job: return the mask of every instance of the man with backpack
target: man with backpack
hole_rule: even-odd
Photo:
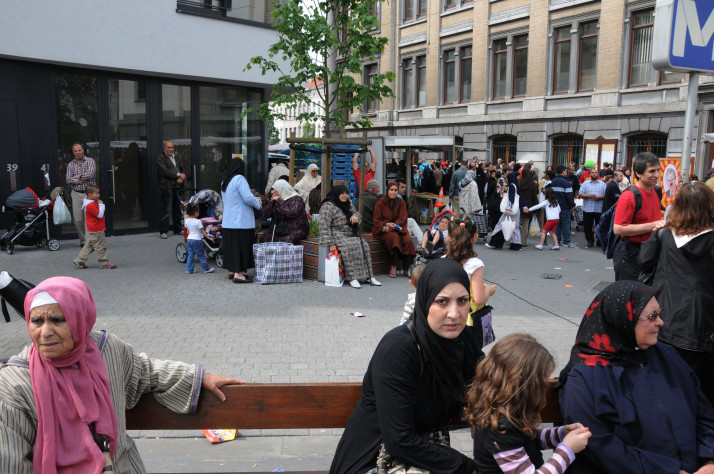
[[[570,229],[572,209],[575,207],[574,198],[574,194],[572,184],[567,174],[567,170],[566,166],[561,164],[556,167],[556,176],[548,186],[544,186],[544,189],[551,186],[555,192],[561,210],[559,218],[559,222],[556,228],[556,236],[561,245],[567,247],[577,247],[571,241],[571,233]]]
[[[661,199],[655,189],[660,177],[660,161],[654,154],[647,152],[641,152],[633,160],[633,172],[638,181],[621,194],[616,206],[613,227],[614,234],[622,237],[614,249],[613,259],[616,281],[623,280],[637,280],[640,273],[639,255],[641,244],[649,239],[652,233],[657,229],[666,225],[666,221],[660,219]]]

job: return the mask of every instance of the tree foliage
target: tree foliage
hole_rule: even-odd
[[[280,138],[278,130],[275,126],[274,119],[271,117],[268,121],[268,137],[270,145],[276,144],[280,142]]]
[[[274,87],[270,98],[274,111],[267,102],[254,110],[262,121],[271,117],[284,121],[285,115],[279,111],[292,107],[299,111],[299,105],[311,103],[306,87],[309,82],[316,82],[318,111],[304,110],[294,119],[303,122],[312,122],[321,117],[326,125],[326,136],[330,137],[330,128],[340,129],[347,126],[370,127],[372,122],[366,116],[352,122],[349,110],[362,107],[367,101],[380,101],[395,94],[387,84],[395,79],[395,74],[390,71],[372,76],[368,84],[362,80],[364,62],[375,61],[386,46],[388,39],[374,34],[379,26],[379,20],[374,14],[377,0],[341,0],[332,2],[316,0],[286,0],[284,5],[274,1],[273,26],[278,33],[278,40],[269,48],[268,57],[257,56],[252,58],[245,69],[259,68],[263,74],[277,72],[280,76]]]
[[[306,123],[303,127],[302,132],[302,136],[305,137],[314,138],[316,135],[316,127],[314,123]]]

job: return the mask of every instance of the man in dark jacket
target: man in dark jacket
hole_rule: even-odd
[[[613,206],[618,200],[620,196],[621,192],[619,185],[623,178],[623,174],[621,170],[615,170],[613,176],[613,178],[607,185],[603,202],[603,212],[605,212]],[[611,170],[610,173],[613,173]]]
[[[160,237],[166,240],[169,227],[169,215],[173,216],[173,228],[175,236],[182,233],[181,221],[182,205],[179,192],[183,187],[186,177],[185,170],[180,160],[175,154],[175,149],[174,145],[170,140],[164,143],[164,151],[158,155],[156,162],[158,183],[161,196],[162,213],[159,227]]]
[[[467,172],[467,166],[465,161],[462,161],[459,168],[452,174],[450,186],[449,191],[450,200],[452,201],[452,207],[455,209],[459,209],[458,204],[459,196],[461,188],[459,183],[465,176]]]
[[[570,230],[571,216],[572,209],[575,207],[573,190],[571,181],[568,176],[566,166],[561,164],[557,166],[556,171],[557,176],[553,180],[547,187],[551,187],[554,191],[561,209],[559,218],[559,222],[556,228],[556,236],[559,242],[562,242],[561,246],[572,247],[577,247],[571,241],[571,234]]]

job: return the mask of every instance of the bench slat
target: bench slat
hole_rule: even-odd
[[[126,411],[127,430],[178,430],[215,428],[226,429],[287,429],[310,428],[343,428],[355,407],[361,392],[361,383],[309,383],[307,384],[248,384],[221,387],[227,398],[223,403],[212,393],[202,389],[200,395],[196,413],[192,415],[180,415],[172,412],[158,403],[153,396],[143,396],[134,408]]]

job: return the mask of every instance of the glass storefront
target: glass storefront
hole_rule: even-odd
[[[112,203],[112,228],[116,230],[148,227],[149,206],[151,201],[149,195],[148,178],[145,165],[147,157],[147,132],[146,81],[138,81],[111,79],[108,82],[109,104],[109,149],[110,160],[109,177],[112,181],[112,193],[103,193],[103,199]]]
[[[161,89],[162,119],[162,135],[164,141],[173,141],[175,148],[175,152],[187,172],[187,187],[195,188],[197,181],[191,157],[191,86],[163,84]]]
[[[159,213],[155,158],[163,149],[163,139],[174,143],[178,157],[187,171],[187,188],[219,190],[224,170],[234,154],[242,154],[246,162],[247,178],[251,186],[258,189],[264,177],[265,143],[263,124],[252,115],[240,117],[247,107],[258,107],[263,97],[262,90],[243,87],[164,83],[155,78],[122,78],[93,73],[77,74],[58,72],[53,74],[56,102],[57,166],[59,180],[50,184],[68,189],[65,179],[67,165],[73,158],[71,150],[73,143],[80,142],[97,165],[96,180],[107,208],[107,228],[110,233],[114,231],[145,230],[158,223]],[[63,233],[74,234],[74,225],[63,225]],[[189,191],[182,198],[188,198],[194,191]]]
[[[200,128],[200,174],[202,187],[219,191],[224,171],[234,154],[241,154],[246,162],[246,177],[251,186],[258,189],[260,173],[264,160],[262,124],[255,118],[254,114],[241,118],[242,111],[249,107],[256,107],[260,104],[261,94],[241,87],[219,86],[199,86],[200,110],[199,114]]]
[[[84,146],[86,156],[95,161],[97,172],[95,179],[102,192],[103,185],[99,165],[101,158],[99,144],[98,86],[96,77],[86,75],[64,74],[55,74],[56,113],[57,127],[57,167],[59,171],[59,181],[58,185],[64,187],[69,196],[69,186],[66,182],[66,174],[67,166],[74,158],[71,150],[73,143],[78,142]],[[62,232],[74,232],[74,225],[71,223],[62,225]],[[52,182],[51,187],[56,186]]]

